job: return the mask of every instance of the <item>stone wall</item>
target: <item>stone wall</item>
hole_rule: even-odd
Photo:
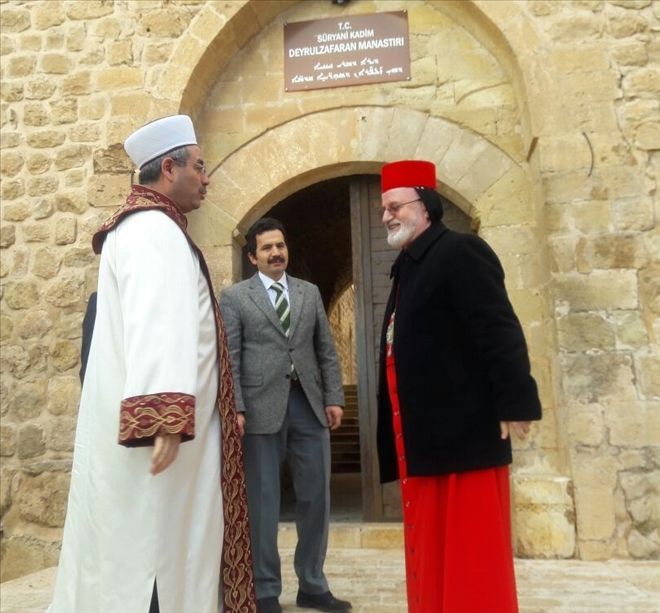
[[[566,410],[566,438],[574,489],[577,522],[578,554],[585,559],[605,559],[613,556],[658,557],[660,541],[657,499],[660,482],[658,447],[660,440],[660,363],[658,353],[660,338],[660,286],[657,179],[660,174],[660,2],[626,0],[607,2],[532,2],[526,6],[536,30],[537,57],[530,59],[530,107],[534,109],[534,134],[539,137],[538,151],[553,280],[558,355],[561,371],[560,399]]]
[[[448,185],[500,253],[526,329],[543,389],[548,418],[520,453],[522,471],[516,476],[519,546],[528,556],[541,551],[539,517],[555,513],[568,529],[577,528],[577,555],[589,559],[617,556],[647,558],[658,556],[658,513],[660,418],[658,177],[660,140],[660,2],[648,0],[493,2],[486,0],[457,3],[354,0],[342,9],[322,0],[298,2],[182,0],[0,0],[2,69],[0,99],[2,206],[0,235],[2,402],[0,431],[3,580],[56,562],[65,505],[79,391],[77,372],[81,321],[87,296],[95,286],[97,261],[89,248],[91,233],[121,200],[130,183],[130,166],[120,143],[138,124],[183,108],[201,119],[209,166],[223,166],[216,179],[226,190],[191,225],[206,250],[218,287],[234,276],[232,234],[248,217],[232,204],[259,179],[247,165],[227,179],[233,155],[275,128],[332,107],[334,112],[310,124],[324,135],[323,145],[311,145],[313,134],[297,132],[299,155],[334,157],[337,164],[347,163],[353,140],[360,140],[372,172],[425,134],[411,120],[378,144],[379,131],[349,132],[335,117],[384,117],[387,111],[409,119],[415,111],[466,129],[451,149],[461,153],[442,167]],[[410,10],[413,78],[409,84],[336,89],[283,98],[281,65],[263,64],[263,58],[276,51],[286,10],[298,20],[351,12],[398,10]],[[449,173],[484,153],[462,135],[475,134],[516,162],[493,191],[480,184],[484,197],[470,210],[475,183]],[[574,555],[570,543],[548,547],[556,555]],[[275,170],[262,191],[269,194],[279,186]],[[261,215],[265,200],[254,200],[249,215]],[[500,198],[510,202],[506,210],[488,205]],[[514,223],[534,227],[534,234],[520,233]],[[450,142],[425,143],[429,149],[448,146]],[[559,477],[543,482],[546,472]]]

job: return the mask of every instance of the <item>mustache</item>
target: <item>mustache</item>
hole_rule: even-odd
[[[274,256],[268,259],[268,263],[284,263],[285,259],[281,256]]]

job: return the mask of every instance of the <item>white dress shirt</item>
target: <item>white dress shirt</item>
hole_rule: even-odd
[[[258,273],[259,277],[267,291],[271,303],[275,308],[275,304],[278,293],[272,287],[273,284],[277,282],[259,271]],[[284,273],[277,283],[280,283],[284,289],[284,295],[290,307],[291,303],[289,295],[288,284],[286,273]]]

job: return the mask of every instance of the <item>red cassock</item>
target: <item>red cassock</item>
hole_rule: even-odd
[[[402,498],[408,607],[409,613],[518,613],[511,540],[508,466],[425,477],[408,477],[402,429],[401,411],[406,409],[399,405],[393,352],[388,342],[386,354],[386,373],[391,406]]]

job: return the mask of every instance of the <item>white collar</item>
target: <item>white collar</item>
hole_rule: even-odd
[[[262,272],[258,271],[259,278],[266,289],[268,291],[276,281],[269,277],[263,274]],[[288,280],[285,272],[282,277],[277,282],[281,284],[285,289],[288,293]]]

